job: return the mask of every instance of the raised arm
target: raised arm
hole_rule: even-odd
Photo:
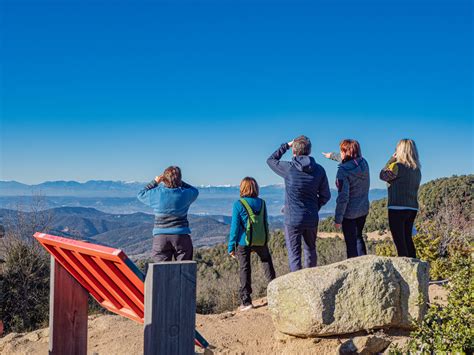
[[[281,145],[279,149],[278,149],[267,159],[267,163],[272,170],[277,174],[283,177],[286,177],[290,167],[289,162],[283,161],[279,161],[282,157],[290,147],[289,143],[285,143]]]
[[[328,159],[336,161],[340,163],[342,160],[340,153],[333,152],[329,152],[327,153],[323,152],[322,154]]]
[[[187,189],[188,197],[189,199],[189,203],[193,203],[197,198],[199,194],[199,190],[193,186],[182,181],[182,188]]]
[[[396,159],[393,155],[389,160],[385,166],[381,171],[379,175],[380,179],[389,183],[394,180],[398,177],[398,166],[397,164]]]
[[[150,195],[151,195],[153,190],[159,186],[159,184],[156,179],[153,180],[142,189],[137,195],[138,200],[139,200],[143,203],[149,206],[151,206],[152,203],[150,199]]]

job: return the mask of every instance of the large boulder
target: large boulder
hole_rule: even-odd
[[[381,328],[398,328],[411,329],[414,321],[420,321],[424,315],[428,298],[429,265],[416,259],[380,257],[372,255],[367,255],[320,267],[305,269],[279,277],[269,284],[267,292],[268,304],[276,329],[283,333],[300,337],[326,336],[352,333],[360,331]]]

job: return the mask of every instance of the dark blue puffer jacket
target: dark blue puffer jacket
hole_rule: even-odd
[[[336,184],[338,191],[337,204],[335,214],[335,223],[341,224],[344,218],[353,219],[367,215],[369,211],[369,198],[368,198],[370,183],[369,166],[367,162],[364,158],[360,157],[340,164],[339,165],[336,177]]]
[[[323,167],[315,162],[314,158],[310,156],[296,156],[290,161],[280,161],[281,158],[290,147],[285,143],[267,159],[267,163],[273,171],[284,178],[285,184],[285,224],[291,226],[310,228],[316,227],[319,220],[318,212],[320,208],[328,202],[331,197],[326,173]]]

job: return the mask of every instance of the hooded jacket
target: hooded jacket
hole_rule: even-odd
[[[318,212],[320,208],[328,202],[331,197],[326,173],[323,167],[315,162],[314,158],[310,156],[294,156],[291,161],[280,161],[281,158],[290,147],[285,143],[267,159],[267,163],[272,170],[279,175],[284,178],[285,186],[285,203],[284,212],[286,225],[291,226],[307,228],[315,228],[319,220]]]
[[[335,223],[340,224],[342,223],[343,218],[353,219],[367,215],[369,211],[369,200],[368,196],[370,184],[369,169],[368,163],[364,158],[360,157],[339,164],[336,179],[336,185],[338,190],[338,194],[335,215]]]

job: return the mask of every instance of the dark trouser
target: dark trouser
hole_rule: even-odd
[[[301,269],[301,243],[303,238],[305,261],[305,267],[315,267],[317,263],[316,241],[317,233],[317,224],[314,228],[302,227],[297,227],[285,225],[285,240],[288,253],[290,271],[293,272]]]
[[[362,233],[366,220],[367,215],[353,219],[348,219],[344,218],[342,222],[342,229],[346,245],[347,258],[351,258],[368,254],[367,253],[366,248]]]
[[[238,245],[236,254],[240,268],[240,282],[241,286],[239,292],[240,299],[243,305],[250,305],[252,301],[251,298],[252,289],[251,284],[251,252],[253,251],[257,253],[261,261],[265,277],[269,282],[275,278],[275,273],[270,252],[267,246],[242,246]]]
[[[193,246],[192,241],[190,236],[186,234],[180,235],[172,235],[163,234],[159,235],[155,235],[153,239],[152,254],[153,262],[172,261],[173,257],[177,261],[188,260],[192,260],[193,256]]]
[[[416,252],[412,237],[413,226],[417,211],[413,210],[396,210],[388,209],[389,224],[393,240],[395,244],[397,250],[398,256],[402,256],[416,258]]]

